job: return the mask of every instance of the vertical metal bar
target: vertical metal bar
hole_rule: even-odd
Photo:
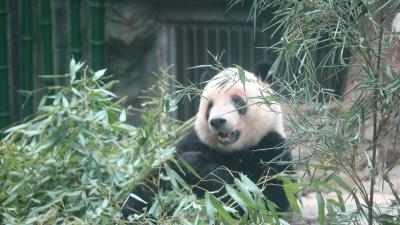
[[[228,58],[227,56],[228,60],[228,65],[231,66],[232,64],[231,49],[232,49],[231,46],[231,27],[228,27],[227,30],[227,47],[226,51]]]
[[[0,99],[1,97],[0,106],[0,129],[8,125],[10,121],[10,104],[9,81],[8,46],[8,42],[7,9],[7,5],[6,0],[0,0],[0,47],[1,51],[0,52]]]
[[[69,14],[69,10],[65,10],[70,8],[70,1],[51,0],[53,9],[54,16],[52,19],[54,24],[67,24],[69,25],[67,29],[63,26],[53,26],[53,30],[54,40],[53,38],[54,46],[54,70],[56,74],[64,74],[69,71],[67,62],[71,59],[70,40],[65,41],[66,37],[70,37],[70,29],[71,25],[69,24],[70,20]],[[57,83],[63,84],[66,80],[62,78],[60,79],[56,79]]]
[[[43,73],[46,74],[53,74],[53,46],[52,31],[51,10],[51,1],[49,0],[42,0],[41,3],[41,21],[42,31],[43,53]],[[46,85],[50,86],[55,83],[53,79],[45,79]]]
[[[264,32],[262,36],[263,37],[263,41],[262,44],[265,45],[270,45],[270,40],[267,39],[267,36]],[[263,56],[262,60],[264,61],[268,60],[266,59],[267,55],[265,50],[263,50],[263,52],[262,56]]]
[[[256,68],[255,67],[254,52],[255,44],[254,46],[255,39],[255,35],[256,31],[252,32],[250,32],[250,39],[251,37],[250,42],[250,67],[254,72]]]
[[[209,57],[208,50],[209,52],[208,36],[208,28],[205,26],[203,27],[204,31],[204,44],[206,51],[205,49],[204,56],[204,60],[205,64],[208,64],[209,62]]]
[[[183,56],[182,60],[183,70],[183,78],[184,84],[187,84],[186,70],[188,63],[187,64],[188,60],[187,49],[188,48],[187,43],[188,40],[187,29],[185,26],[182,26],[182,38]]]
[[[240,27],[235,30],[238,32],[238,46],[239,52],[238,50],[239,54],[239,62],[237,62],[241,65],[243,65],[244,61],[243,63],[243,56],[242,58],[243,50],[243,40],[242,33],[240,29]]]
[[[170,69],[169,73],[173,75],[175,80],[178,80],[178,74],[177,76],[178,68],[177,69],[178,61],[178,52],[176,40],[177,40],[176,34],[175,27],[169,24],[167,24],[163,27],[165,27],[165,31],[167,35],[166,39],[167,45],[163,45],[163,49],[164,47],[167,55],[167,59],[165,64],[165,68],[170,65],[175,65]],[[179,118],[179,113],[180,109],[173,111],[171,116],[174,118]],[[172,81],[170,87],[171,92],[173,92],[177,91],[176,86]]]
[[[177,74],[177,67],[176,67],[178,62],[177,55],[178,55],[177,50],[176,36],[175,27],[171,25],[166,26],[166,27],[168,34],[168,38],[167,42],[169,47],[170,45],[170,49],[168,49],[168,60],[166,65],[175,65],[175,67],[171,68],[171,73],[176,76]]]
[[[82,55],[82,51],[81,28],[81,0],[70,0],[70,8],[69,12],[70,18],[70,49],[71,53],[75,59],[77,61],[81,60]]]
[[[257,47],[253,49],[254,53],[254,56],[255,60],[259,61],[263,61],[263,49],[257,48],[258,47],[264,46],[266,44],[261,42],[263,41],[262,39],[262,35],[263,33],[259,32],[261,33],[257,33],[255,37],[255,47]]]
[[[9,78],[10,86],[9,91],[10,95],[11,115],[10,114],[11,122],[20,119],[21,115],[21,102],[20,93],[16,92],[21,89],[21,60],[21,55],[20,27],[20,23],[21,19],[20,14],[20,2],[13,0],[8,0],[7,4],[8,12],[8,21],[9,27],[8,27],[10,34],[8,41],[9,45],[9,50],[13,49],[14,50],[9,52],[10,59],[9,64],[10,64],[9,71],[11,76]]]
[[[90,0],[91,18],[91,22],[90,20],[91,26],[91,65],[94,70],[98,70],[104,67],[104,7],[104,0]]]
[[[182,25],[182,40],[183,52],[182,57],[183,55],[182,64],[183,66],[182,75],[183,73],[182,80],[183,78],[182,83],[184,86],[187,86],[189,82],[188,81],[187,71],[188,63],[189,59],[187,58],[190,57],[188,53],[188,34],[187,27],[184,25]],[[183,108],[183,118],[181,119],[185,120],[189,117],[190,109],[190,104],[188,101],[184,101]]]
[[[192,26],[192,35],[193,42],[192,40],[193,54],[193,62],[193,66],[199,65],[198,55],[199,49],[198,51],[199,46],[198,39],[198,33],[197,31],[198,27],[199,26],[196,25]],[[192,80],[194,84],[198,87],[200,86],[201,78],[200,80],[199,74],[200,76],[199,69],[190,70],[192,71],[190,72],[194,75]],[[197,110],[197,106],[199,103],[199,96],[194,96],[193,102],[191,105],[191,115],[189,116],[194,116]]]
[[[193,52],[192,50],[193,65],[190,66],[195,66],[199,64],[198,55],[199,50],[198,49],[199,44],[198,43],[197,29],[199,28],[195,25],[196,26],[192,26],[192,34],[193,32],[192,41]],[[196,70],[193,70],[194,78],[194,80],[197,84],[199,80],[198,74],[199,76],[198,69],[194,69]]]
[[[178,26],[175,24],[173,24],[173,30],[175,38],[174,40],[176,47],[176,58],[175,56],[176,64],[176,80],[181,83],[183,83],[183,67],[182,63],[183,59],[183,49],[182,42],[183,44],[182,36],[183,38],[182,32],[182,28]],[[179,101],[178,108],[177,117],[179,120],[183,120],[184,116],[184,105],[183,101]]]
[[[32,0],[22,0],[21,3],[21,13],[22,17],[21,32],[22,59],[22,89],[25,91],[33,91],[33,28],[32,30],[33,24],[33,9]],[[26,94],[22,97],[24,104],[22,112],[24,117],[33,114],[33,98],[26,95]]]
[[[217,25],[215,29],[216,49],[216,53],[214,54],[218,54],[219,57],[221,53],[220,42],[220,30]]]

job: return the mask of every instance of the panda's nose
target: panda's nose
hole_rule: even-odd
[[[217,129],[222,127],[226,122],[226,119],[221,118],[218,118],[210,120],[210,122],[211,126]]]

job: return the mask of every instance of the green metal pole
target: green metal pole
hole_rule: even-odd
[[[10,104],[9,81],[9,74],[8,53],[8,40],[7,33],[8,29],[7,22],[7,3],[6,5],[7,0],[0,0],[0,101],[0,129],[8,125],[10,121]]]
[[[33,91],[33,9],[32,0],[24,0],[20,1],[21,5],[21,14],[22,18],[21,31],[21,37],[22,59],[21,61],[22,65],[22,84],[21,86],[24,91]],[[25,117],[31,115],[33,112],[33,103],[32,98],[25,95],[23,95],[23,103],[25,104],[22,111],[22,115]]]
[[[50,75],[54,73],[53,70],[53,44],[52,31],[51,8],[51,1],[49,0],[42,0],[41,3],[41,22],[42,30],[43,52],[43,73],[46,75]],[[46,86],[50,86],[54,84],[54,80],[52,79],[46,79]]]
[[[70,26],[71,44],[71,53],[75,59],[77,61],[81,60],[82,49],[81,30],[81,0],[70,0]]]
[[[91,18],[91,22],[90,20],[91,26],[91,65],[94,70],[98,70],[104,67],[104,0],[90,0]]]

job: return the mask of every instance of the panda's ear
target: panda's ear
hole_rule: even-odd
[[[272,65],[270,63],[266,62],[259,62],[256,67],[255,71],[255,75],[260,79],[265,82],[268,82],[268,73]]]
[[[203,89],[204,89],[204,88],[208,82],[208,81],[212,79],[215,74],[214,73],[213,74],[211,70],[207,68],[208,69],[206,69],[201,73],[200,78],[200,88]]]

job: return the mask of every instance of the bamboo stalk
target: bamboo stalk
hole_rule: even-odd
[[[1,51],[0,52],[0,99],[1,97],[0,106],[0,129],[4,127],[9,124],[10,120],[10,96],[8,83],[9,79],[9,75],[8,52],[8,42],[7,33],[8,29],[7,22],[7,7],[6,0],[0,0],[0,47]]]
[[[21,38],[22,58],[21,63],[22,61],[22,84],[21,86],[24,91],[33,91],[33,7],[32,0],[24,0],[20,2],[21,6],[21,14],[22,18],[21,25]],[[28,97],[25,93],[22,98],[24,103],[22,114],[25,117],[33,113],[33,102],[32,97]]]
[[[70,0],[70,20],[71,48],[71,53],[75,59],[77,61],[81,60],[82,48],[81,41],[82,43],[81,36],[81,26],[80,28],[81,22],[81,0]]]
[[[377,162],[376,160],[377,156],[378,132],[378,110],[379,96],[380,94],[378,85],[374,87],[372,100],[373,102],[372,108],[373,118],[373,136],[372,149],[371,172],[369,197],[369,201],[367,205],[368,207],[368,225],[373,225],[375,220],[374,217],[374,197],[376,178],[377,168],[376,170]],[[382,65],[381,65],[383,42],[384,27],[383,24],[384,20],[382,14],[381,15],[380,26],[378,44],[378,51],[376,68],[375,75],[374,85],[377,85],[379,83],[380,73]]]
[[[104,65],[104,0],[90,0],[91,18],[91,63],[93,70],[97,70],[101,69]]]
[[[43,52],[43,73],[47,75],[50,75],[54,73],[53,70],[53,44],[52,31],[51,8],[51,1],[49,0],[42,0],[41,3],[41,22],[42,30]],[[52,79],[46,79],[45,81],[47,86],[50,86],[54,84],[54,80]]]

